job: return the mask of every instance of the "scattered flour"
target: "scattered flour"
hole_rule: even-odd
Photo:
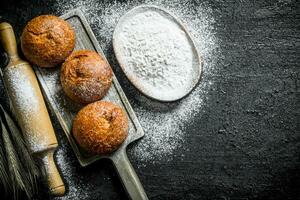
[[[196,6],[190,1],[174,1],[170,2],[150,1],[145,1],[143,4],[156,5],[167,9],[181,20],[185,24],[187,29],[191,34],[204,61],[204,65],[200,82],[198,86],[186,97],[178,102],[161,104],[148,99],[142,95],[138,95],[135,89],[128,83],[122,84],[124,91],[133,94],[134,99],[129,99],[145,132],[145,136],[139,141],[129,150],[136,159],[140,161],[139,166],[143,166],[150,162],[166,162],[173,159],[174,154],[177,149],[183,148],[188,152],[188,146],[185,142],[188,135],[185,130],[185,127],[192,122],[195,117],[200,115],[205,104],[207,94],[213,83],[213,77],[216,72],[215,62],[221,59],[222,55],[219,51],[218,40],[214,34],[214,19],[212,15],[212,9],[204,3]],[[121,71],[118,67],[114,58],[111,54],[112,42],[112,37],[114,29],[117,24],[120,17],[135,6],[142,5],[141,1],[132,1],[123,3],[118,1],[111,1],[103,2],[94,0],[90,1],[78,1],[72,0],[67,3],[64,1],[57,1],[54,8],[57,14],[60,15],[65,13],[72,9],[80,8],[90,24],[104,52],[118,77]]]
[[[7,79],[6,83],[8,87],[11,91],[12,98],[14,101],[12,108],[18,113],[19,119],[18,117],[19,122],[23,125],[23,130],[30,130],[30,126],[32,125],[32,116],[39,112],[40,108],[39,109],[39,104],[36,92],[28,79],[27,74],[24,74],[23,65],[19,65],[15,67],[6,68],[5,72]],[[47,139],[45,135],[43,135],[43,127],[41,127],[40,134],[37,135],[24,132],[26,142],[29,144],[31,152],[38,152],[44,150],[47,146],[47,142],[46,144]]]
[[[7,75],[7,84],[8,84],[11,91],[13,91],[14,99],[16,102],[17,109],[21,112],[25,114],[26,118],[30,116],[32,112],[36,112],[38,108],[31,105],[38,104],[38,101],[36,97],[36,93],[31,84],[28,80],[28,77],[23,73],[22,66],[18,66],[14,67],[6,68],[5,74]]]
[[[60,167],[60,169],[65,179],[67,179],[68,187],[68,195],[63,196],[59,198],[60,200],[77,199],[88,199],[89,196],[90,198],[90,191],[86,189],[88,188],[92,188],[88,181],[84,182],[83,181],[82,177],[79,177],[78,173],[76,173],[76,168],[75,166],[77,161],[75,159],[71,159],[70,156],[67,156],[65,151],[64,153],[61,149],[57,151],[56,157],[57,163]]]
[[[131,103],[145,132],[145,137],[136,142],[129,150],[130,155],[137,161],[137,166],[140,167],[153,163],[162,163],[170,161],[176,156],[182,156],[183,160],[185,155],[178,155],[177,150],[180,152],[189,151],[187,140],[189,134],[186,130],[186,126],[193,122],[196,117],[200,117],[205,111],[205,102],[208,101],[207,97],[214,83],[214,75],[217,73],[216,63],[223,59],[219,49],[219,42],[214,33],[214,20],[212,8],[204,2],[197,3],[196,1],[184,0],[147,0],[143,2],[139,0],[127,1],[106,0],[102,1],[96,0],[88,0],[84,1],[72,0],[55,0],[51,1],[40,2],[49,4],[49,9],[53,11],[53,14],[60,15],[67,13],[70,9],[80,8],[83,12],[89,23],[111,65],[112,65],[119,80],[122,74],[112,54],[112,37],[114,29],[121,16],[134,7],[143,4],[157,5],[167,9],[181,20],[194,38],[199,51],[204,61],[204,65],[201,80],[198,86],[186,97],[178,102],[162,104],[148,99],[143,96],[138,94],[134,88],[126,80],[122,80],[122,86],[125,92],[129,94]],[[69,190],[66,196],[54,198],[57,199],[80,199],[97,198],[98,190],[88,181],[83,181],[85,178],[84,170],[80,171],[78,162],[72,153],[66,140],[61,143],[56,155],[56,160]],[[33,7],[24,8],[24,6],[17,9],[22,18],[27,17]],[[60,88],[53,84],[53,91]],[[51,77],[57,84],[57,77]],[[90,194],[95,194],[91,198]],[[35,109],[31,107],[26,109]]]

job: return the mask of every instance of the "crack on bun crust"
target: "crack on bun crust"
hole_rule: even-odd
[[[74,120],[72,129],[73,135],[77,142],[82,148],[91,153],[95,154],[104,155],[109,154],[116,150],[124,141],[128,134],[128,121],[127,116],[124,110],[119,106],[109,102],[103,101],[97,101],[86,106],[79,111]]]
[[[73,50],[75,46],[75,33],[73,29],[69,23],[58,17],[51,15],[42,15],[35,18],[28,22],[23,31],[21,37],[21,48],[24,55],[30,62],[38,66],[43,67],[52,67],[56,66],[64,61],[66,57],[70,55]]]
[[[78,103],[84,104],[93,102],[99,100],[105,96],[109,89],[111,85],[112,81],[112,71],[108,63],[97,53],[93,51],[89,50],[79,50],[73,52],[66,60],[62,65],[60,78],[63,90],[69,98]]]

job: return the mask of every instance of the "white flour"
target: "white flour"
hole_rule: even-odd
[[[146,4],[156,5],[164,7],[177,16],[182,20],[188,30],[195,39],[196,45],[200,53],[204,60],[203,74],[200,82],[193,92],[183,99],[178,102],[170,104],[160,104],[146,98],[146,97],[137,95],[134,100],[129,99],[145,132],[145,136],[132,147],[129,151],[136,159],[140,161],[138,165],[140,167],[145,165],[150,162],[167,162],[173,159],[174,151],[183,147],[188,152],[188,146],[185,141],[188,134],[185,130],[186,126],[193,121],[194,117],[201,115],[206,100],[206,96],[213,83],[213,75],[216,70],[214,66],[217,59],[220,60],[222,56],[218,50],[218,43],[217,39],[214,35],[213,25],[214,21],[211,8],[204,4],[194,7],[190,1],[175,1],[162,3],[159,1],[146,1]],[[120,17],[135,6],[140,5],[139,1],[134,1],[126,3],[122,3],[117,1],[111,1],[103,3],[95,0],[91,1],[76,1],[68,1],[68,3],[59,0],[56,4],[56,9],[58,14],[63,14],[72,9],[77,8],[81,9],[91,26],[105,54],[108,58],[110,63],[114,66],[114,59],[110,59],[113,31]],[[135,89],[131,86],[123,85],[123,89],[127,92],[136,95]],[[117,68],[115,70],[117,76],[121,69]]]
[[[8,77],[7,82],[11,89],[14,93],[14,98],[17,103],[15,104],[19,107],[16,108],[26,115],[26,117],[29,117],[31,113],[37,111],[38,108],[37,108],[31,105],[38,104],[38,100],[37,100],[35,91],[32,87],[30,82],[28,81],[28,77],[23,73],[22,66],[18,66],[16,67],[7,68],[6,71],[7,76],[5,77]]]
[[[9,87],[12,92],[13,98],[15,103],[13,109],[19,113],[19,120],[21,120],[25,130],[30,130],[32,116],[33,116],[40,111],[38,99],[36,96],[36,92],[32,86],[26,74],[24,74],[23,66],[18,66],[14,67],[8,68],[6,70],[7,83]],[[26,142],[28,143],[32,152],[37,152],[45,149],[47,145],[44,141],[48,140],[40,140],[45,137],[42,135],[43,131],[43,127],[39,127],[41,128],[40,133],[42,134],[38,135],[33,134],[27,135],[27,133],[24,133]]]
[[[158,11],[154,10],[148,10],[137,13],[123,21],[115,35],[114,42],[115,48],[118,52],[118,60],[126,66],[125,73],[147,94],[157,99],[167,100],[178,99],[185,95],[193,86],[192,81],[196,79],[199,72],[192,69],[198,69],[199,63],[194,62],[197,56],[193,51],[192,44],[188,39],[188,37],[178,24],[171,20],[170,18],[163,15]]]
[[[65,153],[58,149],[56,159],[61,171],[63,175],[68,181],[67,180],[68,186],[68,195],[58,198],[62,200],[65,199],[67,200],[72,199],[86,199],[90,196],[89,192],[86,188],[92,188],[91,184],[88,182],[82,182],[83,178],[79,176],[77,172],[76,174],[76,170],[75,166],[77,161],[73,159],[70,159]]]

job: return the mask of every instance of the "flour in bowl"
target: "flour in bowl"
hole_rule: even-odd
[[[167,13],[155,7],[140,7],[129,12],[119,23],[114,34],[114,46],[117,57],[125,73],[138,88],[147,95],[157,99],[166,101],[178,99],[186,95],[193,87],[200,75],[200,63],[198,55],[189,37],[180,25]]]

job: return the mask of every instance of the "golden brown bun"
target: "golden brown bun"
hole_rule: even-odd
[[[101,99],[108,91],[111,85],[112,79],[112,71],[110,67],[106,61],[97,53],[93,51],[89,50],[80,50],[78,51],[74,51],[66,60],[62,65],[61,74],[60,78],[63,89],[70,98],[76,102],[81,103],[90,103]]]
[[[99,101],[89,104],[80,110],[73,122],[72,132],[76,140],[81,147],[87,151],[91,153],[103,155],[111,153],[115,150],[123,143],[127,136],[128,132],[128,120],[126,114],[122,108],[112,103],[104,101]]]
[[[73,49],[75,45],[75,33],[73,29],[69,24],[69,23],[58,17],[50,15],[42,15],[33,19],[26,25],[21,36],[21,46],[24,56],[32,63],[41,67],[53,67],[61,63],[69,56]]]

